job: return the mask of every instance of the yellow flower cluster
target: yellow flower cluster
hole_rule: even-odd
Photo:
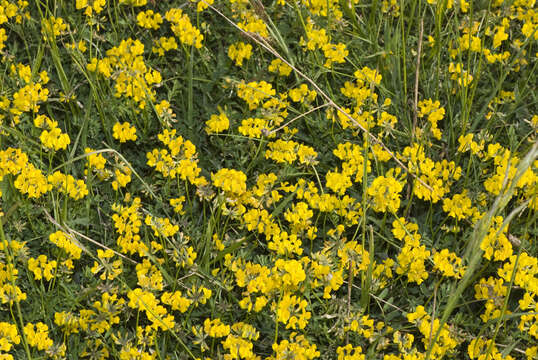
[[[55,38],[66,33],[68,29],[68,27],[61,17],[56,18],[55,16],[51,16],[48,18],[43,18],[41,23],[42,27],[41,32],[43,35],[44,40],[50,41],[54,41]]]
[[[169,314],[164,306],[160,305],[161,301],[151,293],[140,288],[137,288],[128,292],[127,296],[129,300],[128,305],[130,308],[145,312],[146,316],[151,323],[150,327],[156,330],[160,328],[164,331],[172,330],[175,324],[173,315]]]
[[[472,82],[473,78],[473,76],[463,69],[463,64],[459,63],[455,64],[451,62],[449,65],[448,71],[451,75],[451,80],[455,80],[458,84],[458,85],[462,87],[466,87]],[[455,93],[455,88],[454,91]]]
[[[20,343],[21,339],[17,329],[16,325],[5,322],[0,322],[0,351],[4,351],[6,352],[10,351],[13,345],[17,345]]]
[[[163,174],[164,176],[173,178],[177,176],[183,180],[195,185],[200,185],[206,182],[205,178],[199,176],[201,169],[197,166],[198,162],[196,148],[193,143],[185,139],[181,136],[176,136],[176,130],[169,131],[166,128],[158,137],[161,142],[167,146],[167,149],[155,149],[146,155],[148,159],[147,164],[150,166],[155,167],[157,171]]]
[[[106,4],[106,0],[76,0],[76,1],[75,5],[77,10],[85,9],[84,10],[84,14],[89,17],[91,17],[94,13],[97,14],[101,13]]]
[[[15,177],[14,186],[18,190],[23,194],[27,194],[28,198],[38,198],[42,195],[50,190],[51,186],[43,173],[39,169],[35,168],[33,164],[28,162],[28,156],[19,149],[11,148],[0,151],[0,180],[2,180],[4,176],[10,174]]]
[[[296,332],[292,332],[289,337],[289,340],[285,339],[277,343],[273,343],[272,348],[275,353],[275,356],[270,358],[276,360],[283,360],[287,358],[299,359],[304,360],[309,360],[320,357],[320,353],[317,349],[317,346],[314,344],[310,344],[303,334],[298,336]]]
[[[188,45],[192,45],[199,50],[202,46],[203,36],[197,28],[193,26],[188,15],[184,13],[181,9],[177,8],[172,8],[166,12],[165,17],[168,22],[170,22],[172,31],[180,40],[184,44]]]
[[[76,259],[80,259],[82,251],[82,249],[71,239],[71,235],[65,233],[61,231],[56,232],[49,235],[49,240],[54,244],[65,251],[69,256],[71,258]]]
[[[503,355],[495,344],[493,340],[489,339],[486,340],[484,337],[478,337],[472,340],[471,340],[468,346],[468,354],[470,359],[485,360],[489,358],[496,359],[514,360],[513,356],[507,355]]]
[[[304,329],[306,326],[311,316],[310,312],[306,311],[307,301],[298,297],[285,294],[279,302],[277,306],[276,312],[278,321],[286,324],[286,329]]]
[[[233,44],[228,48],[228,55],[230,59],[234,61],[236,65],[240,67],[243,66],[243,60],[249,60],[252,54],[252,45],[241,42],[237,42]]]
[[[171,237],[175,235],[179,230],[179,225],[171,225],[169,218],[162,218],[152,217],[151,215],[147,215],[145,219],[145,224],[151,227],[154,232],[154,235],[157,236]]]
[[[318,154],[312,147],[297,143],[297,142],[278,139],[278,140],[268,143],[268,149],[265,154],[266,159],[271,159],[279,163],[287,163],[291,164],[298,159],[301,164],[309,165],[313,165],[317,163],[315,160]]]
[[[341,346],[337,347],[337,348],[336,352],[338,356],[337,360],[365,360],[365,356],[362,352],[362,348],[359,346],[354,347],[350,344],[347,344],[347,345],[343,347]]]
[[[421,235],[417,233],[419,227],[415,224],[407,224],[405,220],[401,219],[396,219],[393,224],[393,232],[398,239],[404,239],[404,244],[397,258],[398,265],[397,263],[396,273],[400,275],[406,275],[409,282],[414,282],[420,284],[429,277],[429,273],[426,271],[425,262],[429,257],[431,253],[425,246],[420,244]]]
[[[422,305],[419,305],[414,312],[407,314],[408,321],[415,324],[424,337],[422,340],[424,345],[431,353],[434,358],[442,358],[446,355],[450,355],[459,344],[458,340],[452,336],[449,325],[445,323],[441,328],[437,341],[430,350],[429,348],[432,336],[436,334],[440,327],[440,320],[436,318],[432,321],[431,316],[427,313]]]
[[[468,134],[464,136],[462,134],[458,139],[459,144],[460,144],[457,151],[460,152],[464,153],[469,150],[470,150],[472,154],[481,156],[481,153],[484,148],[484,143],[486,142],[482,139],[480,143],[478,143],[474,141],[473,140],[474,135],[471,133]]]
[[[288,91],[288,95],[291,100],[295,102],[302,103],[310,103],[314,101],[318,93],[314,90],[309,90],[307,85],[302,83],[299,87],[291,89]]]
[[[276,92],[273,88],[271,84],[264,81],[256,82],[252,82],[246,83],[242,80],[237,86],[237,95],[242,99],[249,105],[249,109],[252,110],[256,109],[260,105],[261,101],[269,97],[275,96]]]
[[[25,112],[30,112],[37,113],[40,108],[39,103],[47,101],[49,94],[49,90],[43,86],[48,82],[48,76],[45,80],[41,80],[38,82],[30,82],[13,93],[10,112],[11,114],[15,115],[14,120],[15,124],[19,122],[19,115]],[[9,99],[5,99],[5,100],[9,107]],[[46,73],[44,73],[45,77]]]
[[[434,138],[440,140],[442,134],[438,126],[438,122],[443,119],[445,113],[445,109],[440,106],[440,102],[438,101],[433,102],[430,98],[426,100],[423,100],[418,103],[420,109],[418,115],[419,118],[427,117],[430,125],[429,129],[432,134]]]
[[[214,186],[219,188],[232,197],[237,197],[243,194],[247,189],[246,182],[247,178],[245,174],[241,171],[236,170],[232,169],[223,168],[216,172],[211,174],[211,178]]]
[[[396,213],[400,206],[400,197],[399,193],[403,190],[403,186],[401,182],[391,176],[386,177],[380,176],[375,178],[371,185],[367,188],[367,194],[371,201],[371,205],[374,211]]]
[[[53,344],[53,340],[49,338],[49,330],[47,325],[41,322],[35,324],[29,323],[24,327],[24,331],[26,339],[29,345],[33,347],[37,348],[37,350],[46,350],[50,348]]]
[[[172,293],[170,292],[164,292],[161,297],[162,303],[170,306],[172,310],[179,311],[182,313],[186,312],[192,303],[192,301],[182,296],[182,294],[179,290]]]
[[[127,122],[122,123],[118,122],[116,122],[113,127],[113,137],[118,140],[122,143],[123,143],[130,140],[134,142],[137,138],[136,132],[136,128],[129,123]]]
[[[161,37],[157,40],[156,38],[154,41],[154,45],[152,48],[152,52],[157,54],[161,57],[162,57],[166,54],[165,53],[172,50],[176,50],[178,47],[178,45],[174,37]]]
[[[277,58],[277,59],[272,60],[272,61],[268,68],[268,71],[274,73],[278,73],[278,75],[283,76],[288,76],[291,74],[292,68],[281,60]]]
[[[223,131],[228,130],[229,126],[229,120],[226,114],[222,112],[218,115],[214,114],[215,115],[211,115],[210,120],[206,121],[206,125],[205,130],[207,134],[210,134],[219,133]]]
[[[57,121],[53,121],[45,115],[38,115],[34,120],[34,125],[39,128],[43,129],[40,138],[41,143],[46,147],[44,148],[51,149],[57,151],[62,149],[66,149],[70,142],[70,138],[68,134],[62,132],[58,125]]]
[[[452,161],[443,160],[440,162],[435,162],[426,156],[423,147],[415,142],[412,147],[408,146],[403,150],[403,156],[408,162],[409,172],[416,174],[421,181],[429,186],[431,190],[418,181],[414,181],[413,193],[419,198],[435,203],[442,199],[446,194],[450,192],[450,187],[453,182],[458,180],[461,176],[462,169]]]
[[[475,293],[475,298],[478,300],[485,300],[484,306],[485,312],[479,316],[483,322],[498,318],[501,316],[503,306],[508,290],[502,278],[489,277],[488,279],[482,278],[479,281],[474,287]]]
[[[161,14],[157,13],[150,9],[150,10],[139,12],[137,16],[137,23],[140,27],[148,29],[158,30],[163,21]]]
[[[456,194],[451,198],[445,198],[443,201],[443,210],[448,213],[448,215],[455,218],[458,220],[466,219],[480,212],[476,208],[472,207],[471,199],[467,195],[467,189],[464,192],[460,194]]]
[[[259,118],[247,118],[249,119],[242,120],[241,124],[238,128],[239,133],[245,136],[253,138],[259,138],[263,135],[269,134],[272,127],[267,119]]]
[[[47,179],[51,187],[62,193],[68,194],[68,196],[75,200],[79,200],[85,197],[89,193],[87,187],[86,183],[82,179],[76,180],[72,175],[68,175],[64,174],[59,171],[55,171],[52,175],[49,175]]]
[[[443,276],[452,277],[459,279],[464,275],[466,267],[462,265],[462,259],[455,254],[447,249],[444,249],[438,252],[434,252],[433,257],[434,266],[433,269],[439,271]]]
[[[137,284],[143,289],[149,291],[162,291],[164,286],[162,273],[158,270],[156,266],[150,263],[149,259],[143,259],[142,263],[137,264],[135,268],[138,280]]]
[[[104,281],[105,280],[113,280],[119,276],[122,272],[122,263],[121,259],[118,259],[111,261],[114,255],[113,251],[109,249],[103,251],[102,249],[97,249],[97,256],[101,262],[94,261],[94,266],[89,270],[95,275],[102,272],[99,278]]]
[[[487,234],[481,242],[480,247],[484,252],[483,257],[489,260],[493,259],[496,261],[503,261],[512,255],[512,245],[507,236],[507,227],[501,228],[503,224],[503,217],[499,216],[493,217],[493,223]]]
[[[346,142],[338,144],[337,148],[333,150],[333,154],[338,158],[343,161],[342,166],[342,172],[348,176],[352,177],[354,174],[355,176],[353,181],[358,182],[362,182],[365,168],[364,161],[364,152],[362,147],[356,144],[353,144],[349,142]],[[366,165],[366,169],[368,173],[371,171],[371,164],[369,159]]]
[[[98,72],[107,78],[115,78],[115,96],[118,97],[124,96],[135,101],[140,109],[146,108],[146,99],[155,102],[155,92],[151,87],[160,83],[162,79],[160,73],[156,70],[152,70],[145,64],[143,56],[144,46],[139,40],[128,39],[122,40],[119,45],[107,50],[106,57],[100,60],[93,57],[87,67],[88,71]]]
[[[48,263],[46,255],[38,255],[37,259],[33,258],[28,258],[28,268],[34,275],[34,280],[40,280],[44,277],[46,281],[50,281],[54,276],[55,270],[56,272],[57,263],[54,259]]]
[[[144,257],[149,249],[141,240],[139,233],[142,223],[139,212],[141,205],[141,198],[134,198],[130,206],[123,206],[116,204],[112,204],[112,210],[115,212],[112,217],[116,231],[119,235],[117,239],[117,243],[122,253],[133,254],[137,252]],[[129,201],[128,196],[125,201]]]

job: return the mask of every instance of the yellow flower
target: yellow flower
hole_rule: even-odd
[[[215,187],[220,188],[224,191],[234,195],[238,196],[242,194],[246,191],[246,181],[247,177],[243,172],[233,169],[229,169],[223,168],[216,173],[212,173],[211,178]]]
[[[281,60],[277,58],[272,61],[268,68],[268,71],[273,73],[277,73],[281,76],[289,76],[292,70],[292,68]]]
[[[286,324],[286,329],[298,329],[304,329],[308,323],[311,316],[310,312],[306,311],[307,301],[303,299],[293,296],[286,294],[279,302],[277,306],[277,320],[282,323]]]
[[[246,85],[244,81],[241,81],[238,85],[237,95],[242,99],[246,101],[249,106],[249,110],[253,110],[258,107],[262,100],[269,97],[275,96],[276,92],[272,87],[271,84],[264,81],[256,82],[250,82]]]
[[[392,213],[396,213],[400,206],[400,197],[399,193],[403,190],[403,185],[393,177],[388,177],[380,176],[375,178],[371,185],[368,187],[367,192],[372,201],[372,207],[375,211],[382,212],[388,211]]]
[[[180,41],[185,44],[189,45],[193,45],[199,50],[202,46],[203,36],[197,28],[193,26],[188,15],[184,13],[181,9],[177,8],[172,8],[166,12],[165,16],[166,20],[171,23],[171,28],[174,34],[179,37]]]
[[[29,345],[35,347],[39,350],[46,350],[53,345],[53,341],[49,338],[48,333],[48,326],[42,322],[38,322],[37,324],[28,323],[24,328],[24,332]]]
[[[130,140],[135,141],[137,138],[136,132],[136,128],[129,123],[125,122],[121,124],[120,122],[116,122],[113,127],[113,137],[123,143]]]
[[[351,187],[352,183],[350,178],[348,174],[330,171],[328,171],[326,175],[326,186],[330,189],[335,193],[339,195],[344,195],[347,189]]]
[[[225,113],[222,112],[218,115],[211,115],[210,119],[206,122],[205,132],[208,134],[218,133],[226,130],[229,128],[229,120]]]
[[[148,29],[158,30],[163,21],[162,16],[158,13],[154,13],[154,11],[152,10],[146,10],[148,11],[143,11],[137,14],[137,24],[141,27]]]

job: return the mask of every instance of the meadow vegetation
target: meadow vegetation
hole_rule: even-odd
[[[0,0],[0,360],[63,359],[173,360],[178,359],[336,359],[341,360],[538,359],[538,90],[538,13],[535,0],[75,0]]]

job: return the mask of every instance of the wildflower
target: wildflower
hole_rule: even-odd
[[[298,88],[294,88],[288,91],[289,96],[292,101],[302,103],[307,102],[311,102],[316,98],[317,94],[315,90],[309,90],[307,85],[305,84],[301,84]]]
[[[296,260],[288,260],[278,259],[275,263],[275,270],[276,270],[274,275],[278,277],[278,281],[287,289],[294,289],[298,288],[299,284],[306,279],[306,274],[302,265],[302,263]]]
[[[171,225],[169,218],[164,218],[152,217],[151,215],[147,215],[145,219],[145,224],[151,227],[154,232],[154,236],[160,236],[171,237],[175,235],[179,230],[179,225]]]
[[[197,2],[197,12],[201,12],[209,7],[209,5],[213,5],[214,1],[215,0],[203,0],[205,1],[197,0],[191,0],[191,2]]]
[[[301,36],[300,43],[301,45],[306,47],[309,50],[313,51],[320,48],[329,43],[329,38],[326,33],[325,29],[316,30],[310,22],[306,26],[306,33],[308,41],[305,41]]]
[[[138,285],[144,290],[153,291],[157,290],[158,291],[163,290],[164,285],[162,273],[158,270],[156,266],[150,263],[148,259],[143,259],[142,263],[137,264],[135,268],[138,281]]]
[[[250,111],[257,108],[263,99],[276,95],[276,91],[272,88],[271,84],[264,81],[256,82],[251,82],[246,84],[242,80],[238,85],[237,95],[242,99],[248,103]]]
[[[42,143],[46,148],[51,149],[57,150],[66,149],[70,142],[70,138],[68,134],[62,133],[61,129],[54,127],[49,131],[44,129],[41,135],[40,139]]]
[[[268,143],[268,149],[265,154],[265,158],[269,158],[279,163],[287,163],[292,164],[298,158],[301,163],[306,164],[313,164],[318,153],[311,147],[292,141],[286,141],[279,139],[274,142]]]
[[[14,182],[14,186],[23,194],[27,194],[28,198],[38,198],[42,195],[47,192],[52,188],[47,179],[39,169],[35,168],[32,163],[28,163],[20,172],[16,178]]]
[[[348,174],[330,171],[328,171],[326,175],[326,186],[330,189],[335,193],[339,195],[344,195],[347,189],[351,187],[352,183],[350,178]]]
[[[106,4],[106,0],[76,0],[76,4],[75,5],[77,10],[85,9],[84,10],[84,14],[89,17],[93,15],[95,12],[95,14],[99,14],[103,9]]]
[[[49,338],[48,331],[49,330],[47,325],[41,322],[35,324],[29,323],[24,327],[24,332],[29,345],[35,347],[39,350],[46,350],[53,345],[53,341]]]
[[[76,200],[79,200],[85,197],[89,193],[86,184],[83,179],[76,180],[72,175],[68,175],[64,174],[59,171],[57,171],[52,174],[48,176],[47,180],[51,189],[53,188],[62,193],[66,194],[70,197]]]
[[[342,174],[345,174],[349,176],[355,175],[354,180],[356,182],[362,182],[365,168],[364,163],[364,152],[361,146],[347,142],[338,144],[337,148],[333,150],[333,154],[337,157],[343,161],[342,166]],[[366,166],[367,173],[371,171],[371,165],[368,159]]]
[[[34,280],[40,280],[44,277],[46,281],[50,281],[54,276],[55,270],[56,272],[57,263],[54,259],[48,263],[46,255],[38,255],[37,259],[31,258],[28,259],[28,268],[34,275]]]
[[[146,10],[148,11],[143,11],[137,14],[137,24],[141,27],[148,29],[158,30],[163,21],[162,16],[158,13],[154,13],[153,10]]]
[[[206,122],[205,132],[208,134],[218,133],[226,130],[229,128],[229,120],[225,113],[222,112],[218,115],[211,115],[210,119]]]
[[[484,252],[483,257],[489,260],[493,259],[496,261],[503,261],[512,255],[512,245],[507,237],[507,227],[505,226],[501,229],[503,225],[503,219],[500,215],[493,218],[493,223],[487,234],[482,241],[480,247]]]
[[[289,76],[292,70],[292,68],[281,60],[277,58],[272,61],[268,68],[268,71],[274,73],[278,73],[279,76]]]
[[[400,205],[400,197],[399,193],[403,190],[403,185],[393,177],[378,176],[368,188],[367,191],[368,196],[372,198],[372,206],[375,211],[382,212],[388,211],[394,213],[397,211]]]
[[[71,235],[65,233],[61,231],[56,232],[49,235],[49,240],[57,246],[62,249],[71,257],[75,259],[80,259],[82,251],[82,249],[71,239]]]
[[[433,256],[434,270],[440,271],[444,276],[453,277],[459,280],[463,275],[465,271],[465,267],[462,266],[462,259],[455,255],[457,254],[451,252],[447,249],[444,249],[439,252],[435,252]]]
[[[459,220],[466,218],[473,215],[475,213],[476,209],[472,207],[471,201],[467,195],[466,189],[462,194],[455,194],[451,199],[446,197],[443,201],[443,210],[448,213],[448,215],[455,218]]]
[[[277,306],[277,320],[285,324],[287,329],[291,328],[292,329],[304,329],[306,326],[311,316],[311,313],[306,311],[307,301],[299,298],[295,296],[291,296],[287,293],[279,302]]]
[[[309,209],[308,204],[302,201],[292,205],[291,209],[289,209],[284,213],[284,217],[291,225],[292,233],[297,233],[306,229],[310,225],[311,221],[310,219],[313,217],[313,211]]]
[[[158,40],[154,39],[154,45],[152,48],[152,52],[157,54],[162,57],[164,56],[166,52],[177,49],[178,45],[174,37],[160,37]]]
[[[247,136],[253,138],[260,138],[264,134],[268,132],[272,128],[269,124],[267,120],[260,118],[250,118],[241,121],[241,126],[237,129],[242,135]]]
[[[310,344],[304,335],[298,335],[295,331],[290,334],[289,340],[286,339],[281,341],[280,343],[273,343],[272,348],[275,353],[274,359],[281,360],[288,358],[292,358],[309,360],[320,357],[320,353],[317,349],[316,344]]]
[[[267,38],[269,35],[265,22],[252,12],[247,12],[243,17],[244,21],[240,22],[237,24],[239,28],[247,32],[252,33],[264,38]]]
[[[441,139],[441,132],[438,127],[438,122],[443,119],[445,113],[445,109],[441,106],[439,101],[434,102],[430,99],[419,101],[420,110],[418,116],[421,118],[426,116],[430,124],[430,130],[436,139]]]
[[[118,122],[116,122],[113,127],[113,137],[123,143],[129,140],[135,141],[137,138],[136,132],[136,128],[129,123],[127,122],[122,123]]]
[[[185,201],[185,196],[182,196],[178,198],[171,198],[169,202],[172,207],[174,207],[174,212],[179,214],[182,215],[186,212],[183,209],[183,204]]]
[[[6,352],[10,351],[13,345],[17,345],[20,343],[21,339],[17,329],[16,325],[5,322],[0,322],[0,351],[4,351]]]
[[[331,68],[333,63],[345,63],[345,57],[348,56],[349,52],[346,48],[346,45],[342,43],[335,44],[327,43],[322,47],[326,60],[324,67]]]
[[[112,250],[108,249],[104,251],[101,249],[97,249],[97,257],[101,260],[102,266],[96,261],[94,261],[94,265],[89,270],[95,275],[102,271],[102,274],[98,277],[102,280],[113,280],[117,277],[122,273],[122,262],[120,258],[111,262],[111,258],[114,256],[114,252]]]
[[[238,196],[242,194],[246,191],[246,176],[243,172],[232,169],[223,168],[216,173],[212,174],[211,176],[214,186],[220,188],[224,191],[234,195]]]
[[[398,265],[395,272],[400,275],[404,274],[407,275],[409,282],[415,282],[420,284],[429,277],[429,273],[425,270],[425,262],[430,255],[430,251],[426,250],[425,245],[420,245],[418,239],[413,239],[405,242],[405,244],[397,258],[398,262]]]
[[[193,26],[188,15],[184,13],[181,9],[177,8],[172,8],[166,12],[165,16],[166,20],[171,23],[171,28],[174,34],[179,37],[181,42],[187,45],[193,45],[199,50],[202,46],[203,36],[197,28]]]
[[[147,292],[139,288],[137,288],[128,292],[127,296],[129,300],[128,305],[131,308],[140,310],[145,312],[147,317],[152,323],[151,328],[156,329],[160,328],[164,331],[174,329],[174,319],[172,315],[167,314],[167,310],[161,305],[159,300],[150,292]]]

